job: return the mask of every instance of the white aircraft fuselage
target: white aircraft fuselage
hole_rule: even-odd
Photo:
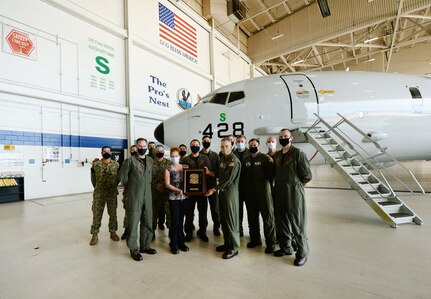
[[[311,72],[264,76],[227,85],[212,92],[206,96],[195,106],[167,119],[156,128],[154,134],[158,141],[171,147],[183,143],[187,145],[193,139],[200,139],[205,135],[212,135],[212,148],[217,151],[219,147],[218,140],[230,134],[237,135],[244,135],[249,139],[254,137],[261,139],[261,151],[266,152],[265,142],[268,135],[273,135],[278,139],[279,130],[283,128],[304,130],[316,120],[316,114],[326,120],[338,121],[338,113],[346,117],[363,131],[381,137],[380,144],[387,147],[390,154],[400,160],[431,159],[431,79],[425,76],[417,75],[362,72]],[[305,151],[309,157],[315,153],[314,147],[307,143],[295,144]]]

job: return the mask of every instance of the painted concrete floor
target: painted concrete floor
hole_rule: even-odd
[[[431,298],[431,194],[419,197],[406,197],[405,202],[425,220],[424,225],[403,225],[396,229],[387,227],[363,200],[326,165],[313,168],[315,179],[306,191],[309,216],[308,227],[310,254],[309,260],[303,268],[293,267],[293,256],[279,258],[264,254],[264,247],[247,250],[248,230],[241,240],[240,254],[231,260],[223,260],[214,248],[223,242],[223,237],[213,237],[210,219],[209,243],[204,243],[195,237],[189,245],[190,252],[173,255],[169,252],[167,230],[156,230],[157,237],[152,246],[159,252],[155,256],[144,255],[144,261],[136,262],[131,259],[125,241],[116,242],[110,241],[107,225],[108,216],[105,212],[98,244],[90,248],[91,203],[92,197],[91,193],[69,196],[34,200],[0,205],[0,299],[21,298],[247,298]],[[431,174],[430,162],[423,162],[419,168],[419,178],[429,189]],[[118,218],[122,219],[124,213],[119,199]],[[325,189],[336,186],[341,189]]]

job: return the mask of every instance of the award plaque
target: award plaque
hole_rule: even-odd
[[[191,196],[202,196],[206,191],[206,180],[205,169],[184,169],[183,178],[184,183],[183,190],[184,195]]]

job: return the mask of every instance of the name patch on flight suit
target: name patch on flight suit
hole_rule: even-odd
[[[227,165],[230,167],[234,167],[235,165],[235,163],[233,162],[231,162]]]

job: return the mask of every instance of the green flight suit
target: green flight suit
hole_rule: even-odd
[[[157,225],[157,220],[159,220],[159,223],[164,223],[160,219],[166,215],[166,224],[168,228],[170,228],[171,220],[168,199],[168,193],[164,185],[165,181],[165,170],[173,163],[164,157],[160,162],[157,158],[154,161],[154,170],[152,184],[153,213],[153,229],[155,229]],[[161,191],[159,190],[157,186],[161,186]]]
[[[127,208],[127,188],[128,187],[124,186],[123,193],[122,192],[123,197],[122,199],[123,207],[125,211],[125,213],[123,221],[123,228],[127,229],[128,225],[128,221]]]
[[[119,173],[119,178],[123,184],[127,189],[127,198],[126,205],[128,216],[128,220],[129,236],[127,240],[127,245],[129,248],[131,253],[138,253],[139,249],[144,250],[149,248],[153,236],[152,217],[152,192],[151,187],[154,165],[153,159],[147,157],[142,161],[137,154],[124,161]],[[138,233],[138,226],[139,222],[139,246],[137,245]]]
[[[219,191],[219,204],[222,228],[224,239],[224,245],[228,251],[229,250],[238,251],[240,244],[240,234],[239,211],[239,200],[238,187],[241,170],[241,164],[238,158],[232,153],[229,156],[221,156],[218,174],[219,184],[213,188]]]
[[[216,192],[207,198],[210,205],[211,214],[214,226],[220,228],[220,220],[219,203],[218,192]],[[218,169],[220,162],[220,158],[218,154],[211,150],[210,149],[208,153],[204,153],[202,149],[199,153],[205,155],[209,158],[211,167],[210,170],[217,174]],[[206,185],[207,189],[213,188],[217,183],[217,178],[212,176],[208,175],[206,177]]]
[[[244,169],[242,167],[239,184],[238,189],[239,187],[239,214],[240,228],[240,232],[243,233],[243,216],[244,204],[246,199],[247,193],[246,186],[245,177],[242,173]],[[248,147],[243,152],[239,152],[236,148],[233,152],[233,153],[239,160],[243,167],[243,163],[244,159],[250,154]]]
[[[281,150],[274,155],[275,173],[275,191],[276,195],[275,202],[275,215],[277,230],[277,237],[281,250],[291,250],[292,237],[296,240],[298,248],[296,255],[298,257],[308,257],[309,251],[306,230],[306,221],[307,216],[305,199],[304,184],[309,182],[312,179],[312,175],[308,159],[302,151],[292,146],[288,152],[283,155]]]
[[[112,160],[107,165],[103,164],[102,160],[98,160],[91,168],[91,181],[94,188],[92,208],[93,214],[93,223],[91,227],[91,234],[98,234],[100,227],[105,205],[106,204],[109,216],[109,230],[111,233],[117,231],[118,227],[116,211],[117,213],[117,202],[118,188],[117,190],[118,182],[117,178],[119,165],[116,161]]]
[[[275,226],[273,202],[271,192],[271,184],[274,174],[274,166],[272,158],[265,154],[258,152],[254,159],[251,154],[244,158],[242,165],[243,165],[242,176],[245,175],[246,187],[246,203],[248,219],[250,230],[250,241],[257,244],[261,243],[260,227],[259,218],[259,213],[261,214],[263,221],[265,239],[267,248],[275,245]]]

